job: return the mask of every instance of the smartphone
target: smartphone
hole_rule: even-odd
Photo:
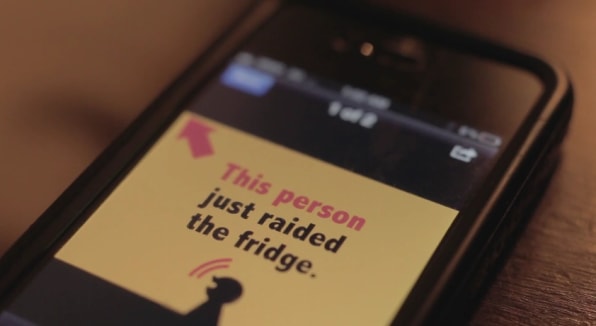
[[[153,324],[176,325],[397,325],[442,324],[465,321],[495,269],[495,263],[535,201],[536,194],[565,131],[571,112],[571,86],[562,72],[543,60],[473,37],[435,27],[412,18],[349,2],[259,1],[150,106],[43,215],[0,261],[0,325],[110,325]]]

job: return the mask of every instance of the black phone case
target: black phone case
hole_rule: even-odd
[[[298,2],[351,16],[362,21],[379,25],[395,26],[441,45],[507,63],[534,72],[543,82],[546,87],[537,107],[520,130],[473,202],[462,210],[417,282],[394,320],[394,324],[446,324],[466,322],[503,258],[502,253],[511,246],[513,237],[518,233],[537,202],[536,190],[542,190],[556,162],[556,153],[570,118],[572,97],[571,86],[562,71],[539,59],[471,36],[430,25],[413,18],[350,2],[334,1],[260,1],[232,26],[138,117],[44,213],[0,260],[0,307],[4,306],[81,224],[127,173],[179,113],[195,91],[201,88],[205,82],[241,42],[281,6]]]

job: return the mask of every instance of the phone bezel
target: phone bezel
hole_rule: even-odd
[[[445,46],[506,63],[534,73],[543,83],[545,91],[506,149],[475,199],[463,209],[427,265],[395,319],[396,323],[418,324],[433,321],[428,317],[434,314],[440,317],[450,293],[467,282],[465,275],[457,275],[482,258],[486,243],[504,221],[507,211],[526,179],[525,172],[532,170],[536,161],[547,153],[542,149],[555,145],[555,141],[545,136],[549,131],[563,126],[569,118],[569,111],[564,104],[570,95],[570,85],[564,73],[539,59],[474,37],[429,25],[414,18],[363,6],[333,2],[299,1],[310,5],[380,25],[396,26],[411,33]],[[242,43],[246,36],[253,32],[280,8],[297,1],[265,1],[255,5],[237,24],[232,27],[149,107],[135,121],[56,201],[29,229],[0,260],[0,308],[57,249],[87,218],[144,154],[183,109],[192,96]]]

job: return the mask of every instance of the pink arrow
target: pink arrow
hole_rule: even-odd
[[[196,159],[205,156],[213,155],[214,151],[209,139],[208,134],[214,130],[212,128],[204,124],[198,120],[190,119],[180,134],[178,138],[186,138],[192,153],[192,157]]]

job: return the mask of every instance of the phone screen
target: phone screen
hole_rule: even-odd
[[[38,324],[99,324],[236,325],[240,324],[281,325],[341,324],[366,325],[390,323],[465,203],[489,171],[511,135],[505,129],[486,131],[430,110],[415,110],[414,96],[406,97],[373,89],[315,70],[265,48],[256,37],[241,49],[195,96],[193,100],[142,158],[2,314],[0,321],[21,325]],[[258,34],[265,41],[275,31],[275,20]],[[528,102],[535,101],[541,91],[538,86]]]

